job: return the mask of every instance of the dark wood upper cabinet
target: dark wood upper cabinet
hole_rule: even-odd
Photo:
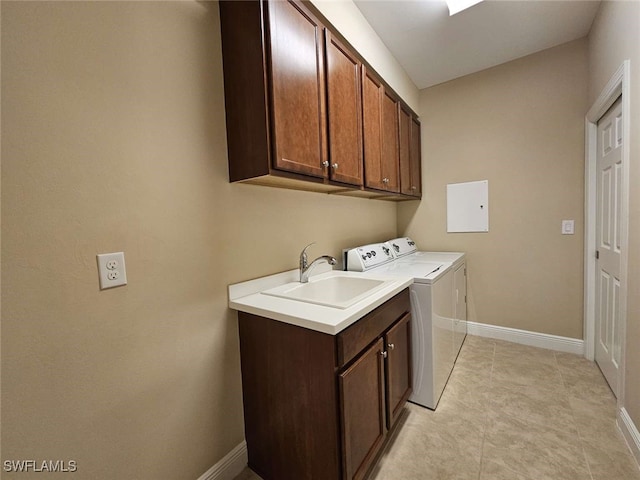
[[[371,188],[383,190],[385,186],[383,182],[382,157],[382,97],[384,93],[384,88],[382,82],[370,69],[363,67],[362,72],[363,116],[364,150],[365,186]]]
[[[362,82],[363,99],[365,178],[365,186],[376,189],[391,192],[400,192],[398,121],[398,100],[394,95],[370,69],[363,67]]]
[[[411,131],[410,154],[411,176],[411,195],[421,198],[422,192],[421,156],[421,125],[417,118],[412,116],[411,121]]]
[[[399,108],[399,141],[400,163],[400,185],[402,194],[414,196],[419,198],[421,195],[421,160],[420,123],[406,106],[400,101]]]
[[[383,181],[385,184],[385,190],[393,192],[400,192],[400,186],[399,163],[398,114],[398,99],[385,89],[382,98],[382,165]]]
[[[417,195],[405,192],[400,176],[400,157],[403,153],[399,133],[398,97],[311,3],[298,0],[221,0],[219,4],[222,44],[229,173],[229,181],[394,200],[411,199]]]
[[[274,168],[324,178],[327,170],[323,162],[327,161],[326,148],[325,106],[324,43],[324,26],[303,4],[291,1],[275,1],[267,4],[269,36],[271,91],[274,155]]]
[[[411,138],[411,115],[401,104],[399,108],[399,144],[400,166],[400,177],[401,193],[406,194],[412,194],[411,187],[411,158],[410,154]]]
[[[271,139],[269,127],[269,120],[265,50],[263,31],[261,27],[262,8],[260,2],[248,2],[220,1],[219,5],[221,21],[221,30],[225,100],[229,177],[232,182],[269,175],[271,160]]]
[[[275,176],[282,186],[287,186],[287,180],[302,179],[318,183],[323,183],[328,171],[322,163],[327,161],[324,56],[324,26],[308,7],[301,3],[292,1],[220,1],[220,9],[226,118],[230,181],[255,181],[259,183]]]
[[[362,114],[362,108],[360,78],[361,63],[353,52],[328,31],[325,36],[326,48],[328,117],[328,125],[330,176],[331,180],[358,186],[363,185]]]

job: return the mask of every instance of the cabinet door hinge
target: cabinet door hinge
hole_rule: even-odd
[[[599,259],[599,250],[596,250],[595,254],[595,258],[598,259]]]

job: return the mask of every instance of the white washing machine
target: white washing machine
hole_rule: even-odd
[[[435,409],[451,372],[466,333],[466,309],[463,335],[461,326],[456,320],[456,286],[454,275],[465,263],[465,256],[461,253],[434,252],[436,256],[430,256],[425,252],[418,252],[410,239],[405,238],[383,243],[367,245],[344,251],[345,270],[359,271],[387,275],[413,278],[413,283],[410,288],[412,323],[412,352],[413,394],[408,400],[431,409]]]

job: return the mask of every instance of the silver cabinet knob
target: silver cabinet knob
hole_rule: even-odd
[[[338,163],[334,163],[333,165],[332,163],[332,167],[335,171],[338,167]]]
[[[387,358],[388,354],[386,351],[380,351],[379,353],[383,358]]]
[[[388,347],[389,350],[394,350],[395,346],[393,343],[388,343],[387,347]]]
[[[326,168],[327,167],[329,166],[329,162],[325,160],[325,161],[322,162],[322,166]]]
[[[411,189],[411,190],[415,190],[418,188],[416,186],[412,186]]]

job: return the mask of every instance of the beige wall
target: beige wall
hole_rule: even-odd
[[[2,2],[2,31],[2,459],[76,459],[81,478],[110,479],[195,479],[244,439],[236,315],[227,309],[226,286],[235,282],[297,267],[298,253],[306,243],[317,241],[310,254],[340,254],[341,248],[396,236],[396,206],[392,203],[228,183],[218,4],[207,2]],[[129,285],[99,292],[95,254],[125,251]]]
[[[582,339],[584,118],[587,94],[587,44],[582,39],[421,91],[419,111],[422,123],[423,189],[427,200],[399,205],[398,232],[411,236],[422,249],[466,251],[468,255],[469,320],[478,322]],[[489,233],[446,233],[446,184],[478,180],[489,180]],[[562,219],[575,219],[575,236],[561,235]]]
[[[640,187],[640,107],[640,2],[622,1],[603,1],[593,24],[589,39],[589,106],[593,104],[609,80],[624,60],[631,59],[631,122],[630,126],[631,136],[628,140],[630,151],[630,202],[627,325],[626,358],[626,386],[624,394],[624,405],[636,426],[640,426],[640,350],[637,346],[640,342],[640,299],[637,294],[640,288]]]

